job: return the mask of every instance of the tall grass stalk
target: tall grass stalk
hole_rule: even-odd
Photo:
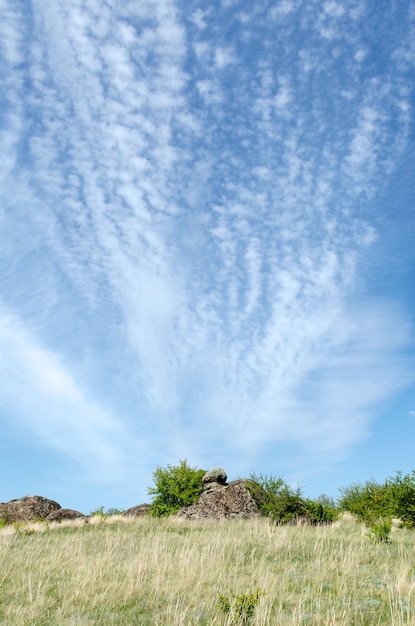
[[[42,523],[15,528],[10,526],[0,529],[0,623],[9,626],[73,625],[208,626],[236,624],[234,614],[225,615],[218,606],[219,596],[234,598],[260,590],[259,600],[248,623],[259,626],[272,625],[399,626],[415,624],[415,536],[411,530],[393,528],[391,542],[387,544],[368,541],[364,527],[350,521],[340,521],[328,527],[277,526],[265,519],[250,521],[190,521],[152,518],[134,519],[101,517],[88,524],[72,523],[52,524]]]

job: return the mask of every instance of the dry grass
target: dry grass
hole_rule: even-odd
[[[336,626],[415,625],[415,536],[410,530],[394,529],[391,544],[375,544],[368,539],[364,528],[347,519],[328,527],[277,527],[265,520],[221,522],[115,518],[96,518],[88,524],[74,522],[6,527],[0,530],[0,623],[8,626],[73,625],[81,624],[158,626],[227,625],[242,623],[218,607],[219,595],[225,595],[235,604],[234,595],[250,594],[259,588],[262,592],[250,625],[295,625]]]

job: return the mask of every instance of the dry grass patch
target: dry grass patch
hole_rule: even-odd
[[[9,626],[71,625],[82,624],[174,626],[251,624],[256,625],[394,625],[415,624],[415,574],[413,558],[415,545],[414,534],[404,529],[394,531],[391,544],[379,546],[368,539],[364,528],[346,519],[327,527],[275,526],[265,520],[216,522],[145,518],[100,518],[86,524],[77,521],[48,524],[42,523],[14,529],[12,535],[6,526],[0,532],[0,623]],[[251,617],[237,614],[238,599],[255,593],[257,589],[261,591]],[[228,612],[219,606],[219,596],[226,596],[232,606]]]

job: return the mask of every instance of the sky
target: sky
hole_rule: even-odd
[[[326,494],[336,498],[343,486],[415,470],[415,138],[414,133],[415,5],[409,0],[219,0],[0,0],[0,501],[38,494],[88,514],[97,507],[127,508],[148,500],[155,469],[186,460],[191,467],[224,467],[230,480],[256,473],[283,477],[310,497]]]

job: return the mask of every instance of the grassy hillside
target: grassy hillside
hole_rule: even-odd
[[[0,528],[0,623],[8,626],[75,625],[81,624],[159,626],[264,625],[392,625],[415,624],[415,536],[412,530],[394,529],[390,543],[375,543],[368,538],[364,527],[346,517],[330,526],[276,526],[266,520],[209,522],[146,518],[128,520],[115,516],[107,519],[95,517],[89,525],[71,522],[58,524],[41,523]]]

